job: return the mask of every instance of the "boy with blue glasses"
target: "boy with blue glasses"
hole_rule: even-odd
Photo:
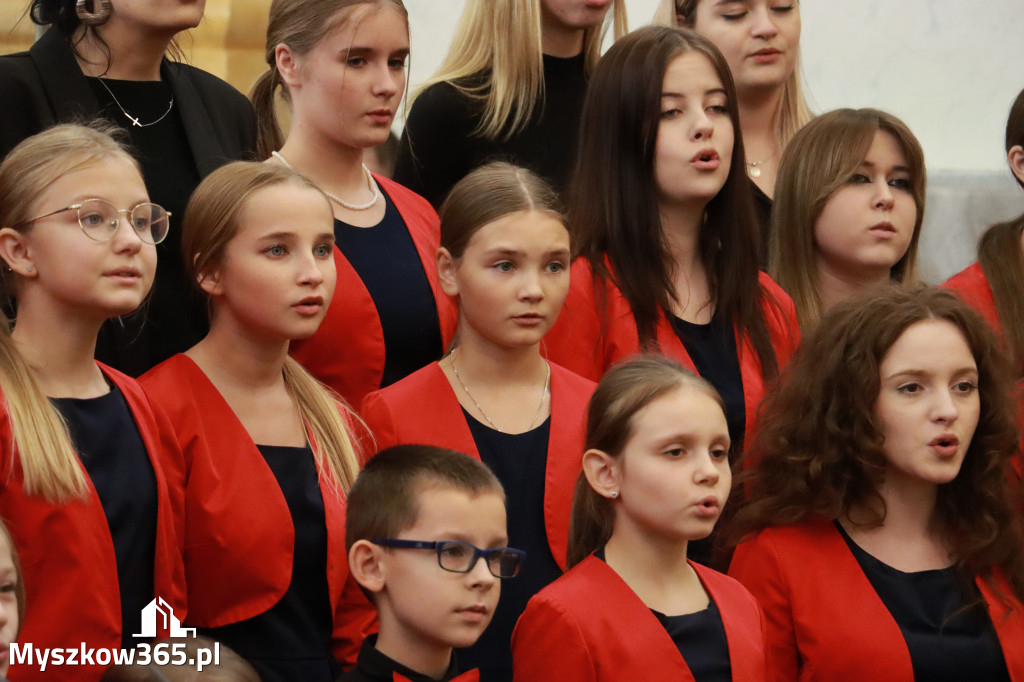
[[[346,536],[351,574],[377,605],[381,633],[365,640],[355,669],[343,676],[339,682],[392,682],[399,679],[414,682],[469,682],[478,679],[475,671],[460,675],[452,649],[472,645],[490,622],[498,601],[501,579],[516,577],[526,554],[507,547],[505,497],[499,481],[485,465],[467,455],[432,446],[404,445],[382,450],[367,463],[348,495]]]

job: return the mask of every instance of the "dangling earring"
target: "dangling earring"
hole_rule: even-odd
[[[91,12],[87,10],[87,4],[90,0],[77,0],[75,7],[76,14],[82,23],[88,26],[96,26],[104,24],[109,18],[111,13],[111,4],[110,0],[92,0],[93,6],[95,11]]]

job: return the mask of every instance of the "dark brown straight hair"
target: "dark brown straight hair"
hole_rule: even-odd
[[[654,177],[654,161],[661,109],[661,92],[665,73],[673,58],[692,52],[707,56],[727,92],[728,110],[735,134],[730,171],[724,186],[708,204],[698,240],[699,255],[706,271],[716,315],[731,320],[740,331],[748,333],[766,379],[777,374],[778,364],[761,308],[769,295],[760,287],[758,269],[759,235],[750,183],[745,174],[745,162],[734,83],[725,60],[714,45],[692,30],[652,26],[640,29],[617,41],[599,62],[589,84],[581,119],[578,154],[569,197],[569,223],[577,254],[586,258],[594,270],[598,301],[604,301],[604,282],[613,279],[631,307],[638,328],[640,348],[657,351],[656,326],[660,316],[671,310],[675,295],[671,277],[673,264],[662,228]]]

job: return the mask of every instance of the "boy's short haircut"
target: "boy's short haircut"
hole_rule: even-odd
[[[370,459],[359,474],[348,495],[346,518],[346,552],[358,541],[392,537],[415,524],[419,513],[419,494],[426,488],[433,486],[458,490],[474,496],[486,493],[496,494],[504,500],[504,491],[498,479],[485,464],[469,456],[453,450],[427,445],[397,445],[383,450]]]

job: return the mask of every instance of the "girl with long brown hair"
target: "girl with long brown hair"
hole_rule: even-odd
[[[882,287],[836,306],[803,342],[780,385],[763,403],[757,440],[750,452],[757,462],[747,483],[748,496],[727,533],[738,542],[729,572],[755,594],[765,611],[772,671],[779,682],[800,680],[1017,679],[1024,674],[1024,534],[1007,479],[1016,435],[1005,360],[985,322],[953,294],[939,289]]]
[[[571,189],[569,217],[577,258],[564,313],[545,342],[550,358],[594,381],[614,362],[643,350],[660,350],[708,379],[724,399],[732,440],[737,449],[751,426],[765,386],[795,347],[798,337],[791,299],[757,266],[758,235],[750,191],[743,172],[743,150],[734,88],[726,62],[712,43],[691,30],[651,27],[636,31],[614,44],[599,63],[590,84],[582,120],[579,156]]]
[[[767,239],[778,167],[783,151],[796,132],[812,118],[804,97],[800,74],[799,46],[801,31],[800,0],[749,0],[742,2],[717,2],[713,0],[662,0],[654,20],[664,25],[690,27],[706,37],[724,54],[736,83],[739,113],[746,156],[744,163],[753,188],[762,234],[763,262],[767,259]]]
[[[572,570],[531,599],[513,634],[514,679],[527,681],[553,679],[575,682],[617,682],[621,680],[765,680],[766,662],[760,610],[752,596],[733,579],[688,560],[689,543],[709,536],[729,496],[732,479],[728,457],[730,444],[723,403],[711,385],[665,357],[639,358],[610,369],[597,386],[588,407],[585,450],[573,500],[568,562]]]
[[[257,82],[251,94],[259,121],[261,156],[304,173],[329,196],[334,217],[338,287],[346,295],[335,297],[317,334],[293,345],[292,356],[352,405],[358,406],[365,394],[391,384],[440,358],[455,329],[455,309],[439,287],[433,258],[438,245],[438,217],[426,200],[400,185],[370,172],[362,162],[364,150],[385,142],[404,92],[409,48],[408,15],[401,0],[273,0],[267,32],[266,59],[270,68]],[[275,94],[279,91],[292,108],[288,136],[281,135],[275,112]]]
[[[808,333],[830,307],[866,288],[886,281],[909,287],[917,283],[917,254],[925,206],[926,172],[922,147],[908,127],[895,116],[875,109],[839,109],[821,115],[801,129],[791,141],[780,163],[769,245],[769,272],[793,298],[801,330]]]
[[[339,664],[353,663],[367,626],[374,620],[370,606],[349,579],[344,547],[345,495],[358,469],[356,418],[288,354],[290,342],[315,334],[335,291],[332,215],[328,198],[303,176],[279,164],[236,162],[215,171],[198,187],[189,204],[183,231],[183,253],[195,280],[208,300],[211,332],[194,347],[163,362],[140,379],[148,394],[157,398],[173,422],[184,462],[168,475],[171,492],[183,511],[179,520],[190,603],[186,623],[226,644],[257,667],[264,682],[333,681],[340,671]]]

